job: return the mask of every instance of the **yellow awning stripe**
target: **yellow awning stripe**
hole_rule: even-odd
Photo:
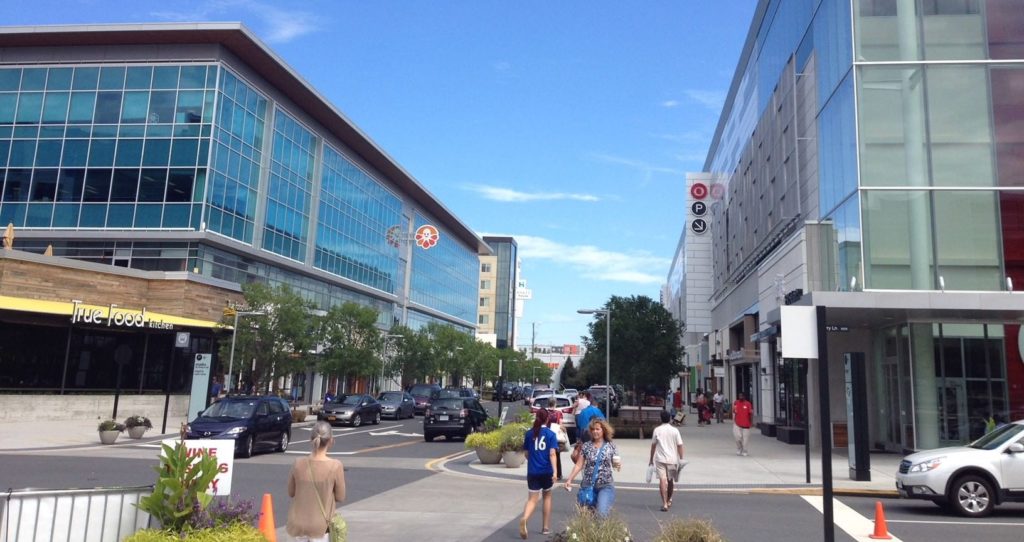
[[[70,302],[54,301],[21,298],[6,296],[0,296],[0,310],[9,310],[66,316],[70,319],[73,314],[74,304]],[[145,312],[148,327],[148,322],[162,323],[176,326],[210,328],[218,328],[225,327],[221,322],[209,321],[176,316],[153,312]],[[83,304],[78,304],[79,309],[99,310],[105,322],[109,318],[110,309],[106,306]],[[116,311],[128,315],[136,315],[141,314],[143,310],[128,309],[117,306]]]

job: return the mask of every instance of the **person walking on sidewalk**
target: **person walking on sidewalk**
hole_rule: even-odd
[[[752,422],[752,404],[748,401],[743,393],[737,393],[737,399],[733,405],[733,419],[734,421],[733,432],[737,448],[736,455],[748,456],[749,435]]]
[[[567,443],[567,435],[562,427],[562,412],[558,410],[556,399],[552,396],[547,399],[546,409],[548,414],[548,419],[545,426],[552,430],[559,439],[556,449],[556,470],[557,480],[562,480],[562,475],[561,452],[562,454],[561,444],[563,440]]]
[[[653,430],[649,465],[655,466],[659,480],[660,492],[663,504],[661,508],[661,512],[667,512],[671,506],[676,472],[684,454],[684,445],[678,429],[671,425],[671,417],[667,411],[661,411],[661,424]]]
[[[725,400],[724,396],[722,395],[721,391],[716,391],[713,397],[713,402],[717,423],[721,424],[723,419],[724,400]]]
[[[542,535],[550,534],[550,516],[552,504],[551,490],[554,484],[555,472],[553,466],[557,458],[558,441],[555,433],[548,428],[549,415],[546,409],[537,410],[532,429],[526,432],[524,438],[524,449],[527,453],[527,483],[529,493],[519,525],[519,534],[522,539],[526,539],[528,535],[527,527],[530,517],[535,510],[539,498],[543,493],[542,522]]]
[[[597,419],[605,419],[603,412],[594,404],[589,404],[576,415],[575,419],[577,430],[577,440],[573,451],[571,455],[571,459],[574,463],[578,462],[583,443],[590,441],[591,435],[589,428],[592,420]]]
[[[698,389],[696,399],[696,405],[698,413],[698,426],[704,426],[705,423],[710,424],[710,417],[708,409],[706,396],[702,390]]]
[[[593,506],[600,517],[607,518],[615,501],[615,490],[612,469],[621,470],[621,460],[618,449],[612,441],[614,430],[604,418],[595,418],[590,421],[588,426],[590,437],[590,441],[582,445],[579,458],[564,484],[566,490],[571,490],[573,478],[582,471],[581,487],[594,487],[595,499]]]
[[[327,452],[333,442],[331,425],[325,421],[318,421],[313,427],[311,433],[312,450],[309,456],[297,459],[290,473],[288,483],[288,494],[291,500],[287,516],[286,531],[297,542],[328,542],[328,519],[334,512],[338,504],[346,498],[346,486],[343,466],[340,461],[327,456]]]

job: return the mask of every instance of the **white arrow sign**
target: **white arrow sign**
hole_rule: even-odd
[[[401,433],[395,430],[380,432],[368,432],[372,436],[394,436],[417,437],[421,437],[424,435],[416,433]]]

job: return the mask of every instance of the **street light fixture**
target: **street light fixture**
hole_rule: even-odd
[[[388,351],[387,345],[389,340],[394,339],[399,339],[404,338],[404,335],[398,334],[386,334],[383,336],[385,343],[385,349],[384,356],[386,359],[388,354],[387,349]],[[386,360],[382,359],[382,365],[380,382],[378,388],[378,393],[382,392],[384,387],[385,371],[385,361]]]
[[[611,313],[610,309],[578,309],[578,314],[587,314],[604,315],[606,318],[606,405],[605,416],[611,416],[611,411],[610,404],[612,389],[610,382],[610,327]]]
[[[234,318],[231,347],[229,359],[229,367],[227,389],[227,393],[231,393],[232,383],[229,381],[233,379],[233,363],[238,325],[238,320],[240,316],[247,316],[266,315],[266,313],[261,311],[240,311],[234,310]]]

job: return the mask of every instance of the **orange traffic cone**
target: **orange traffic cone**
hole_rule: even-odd
[[[276,531],[274,519],[271,494],[265,493],[262,500],[262,505],[259,520],[259,530],[264,536],[268,542],[277,542],[276,535]]]
[[[883,506],[881,501],[876,501],[875,514],[874,533],[868,536],[872,539],[881,539],[888,540],[893,538],[888,532]]]

